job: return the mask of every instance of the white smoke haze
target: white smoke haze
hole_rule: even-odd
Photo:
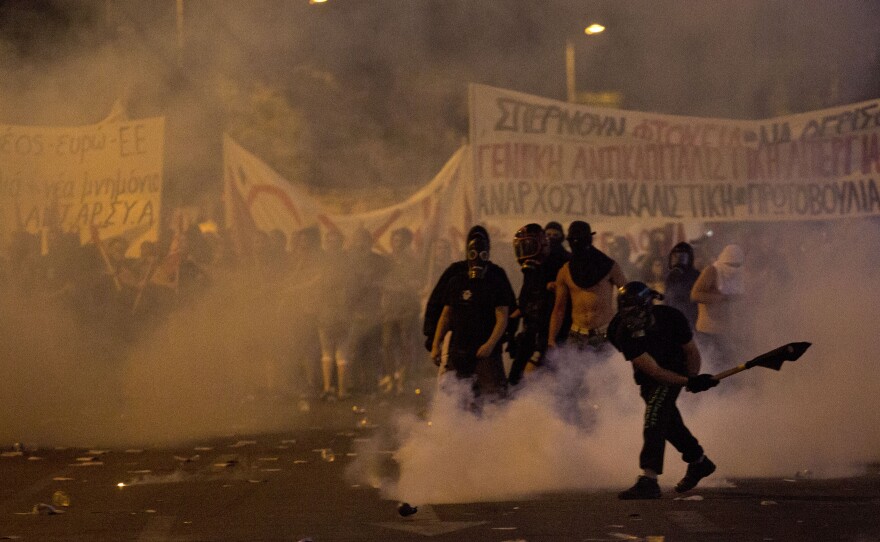
[[[56,303],[21,312],[5,305],[0,331],[4,337],[0,367],[3,412],[0,416],[0,442],[20,442],[36,446],[91,446],[97,444],[119,446],[168,445],[224,435],[293,429],[302,420],[295,397],[299,391],[294,384],[305,379],[289,353],[300,339],[295,328],[278,329],[277,304],[269,303],[250,286],[252,278],[236,277],[240,282],[222,281],[203,300],[174,312],[155,331],[145,332],[135,344],[125,345],[108,337],[99,320],[93,324],[72,322],[73,313]],[[271,395],[285,396],[285,401],[265,401]]]
[[[403,441],[395,458],[400,466],[400,479],[384,490],[390,497],[413,503],[443,503],[491,500],[509,500],[556,491],[617,486],[632,477],[632,470],[616,469],[620,451],[633,448],[638,442],[641,411],[635,403],[627,400],[628,376],[626,364],[608,360],[600,363],[589,372],[592,382],[599,383],[589,396],[580,396],[577,409],[584,414],[582,421],[565,420],[575,411],[571,401],[560,397],[556,375],[535,376],[511,401],[487,406],[479,416],[461,407],[469,391],[467,384],[447,381],[448,391],[437,396],[428,417],[431,423],[421,420],[402,420]]]
[[[57,125],[94,123],[102,119],[118,99],[133,119],[167,114],[169,170],[175,199],[188,203],[218,187],[222,132],[231,128],[274,167],[294,179],[327,188],[413,190],[431,178],[467,135],[467,83],[481,83],[557,99],[566,98],[564,49],[567,38],[575,41],[579,91],[619,91],[626,109],[712,117],[759,118],[874,98],[878,87],[878,5],[869,1],[770,3],[754,0],[699,3],[669,0],[648,4],[611,1],[547,0],[525,3],[515,0],[492,2],[330,1],[322,5],[286,0],[183,2],[182,34],[178,37],[176,1],[74,1],[56,0],[36,3],[6,1],[0,7],[0,81],[2,121],[9,123]],[[279,126],[271,108],[251,117],[259,138],[229,120],[243,107],[260,108],[260,103],[229,103],[217,87],[231,83],[245,93],[261,87],[276,90],[302,119],[301,126]],[[607,25],[606,33],[587,38],[582,27],[594,20]]]
[[[880,461],[880,412],[872,406],[880,390],[880,368],[872,360],[880,342],[872,329],[878,315],[878,297],[868,284],[880,257],[872,248],[880,238],[876,220],[785,226],[786,236],[777,239],[783,252],[802,245],[803,249],[792,261],[807,265],[792,270],[792,281],[766,302],[748,307],[757,331],[743,348],[739,363],[788,342],[809,341],[812,345],[799,361],[785,363],[780,372],[758,367],[731,377],[712,390],[695,395],[683,391],[678,402],[686,423],[718,466],[716,474],[702,483],[703,487],[724,486],[733,477],[834,477],[864,474],[866,463]],[[385,496],[414,504],[512,500],[552,492],[572,490],[596,490],[625,487],[637,476],[644,404],[632,379],[631,366],[618,353],[603,361],[562,352],[565,374],[549,375],[532,374],[508,402],[490,406],[479,416],[460,408],[468,389],[461,383],[436,397],[426,418],[402,417],[397,424],[399,480],[385,480],[382,486]],[[589,391],[580,397],[580,407],[590,421],[580,425],[571,419],[571,406],[560,408],[560,384],[582,379]],[[674,486],[686,468],[675,449],[667,445],[663,486]],[[704,356],[704,369],[717,366],[711,356]]]
[[[507,3],[432,3],[432,10],[420,11],[416,2],[386,3],[370,14],[366,3],[330,2],[317,22],[286,1],[187,3],[187,77],[176,69],[173,2],[96,2],[92,28],[77,19],[71,35],[41,34],[38,50],[22,50],[0,36],[0,111],[3,123],[61,125],[100,121],[118,98],[127,104],[131,118],[174,113],[168,144],[175,169],[167,184],[179,204],[219,186],[219,145],[223,129],[211,99],[217,81],[251,79],[287,89],[292,106],[301,106],[313,122],[294,145],[324,146],[323,176],[341,185],[376,186],[382,180],[415,186],[429,179],[467,133],[466,83],[478,82],[553,98],[564,97],[563,35],[583,14],[584,2]],[[38,445],[160,445],[235,433],[296,429],[301,421],[292,402],[279,402],[250,410],[244,400],[284,377],[277,351],[304,343],[297,320],[272,323],[265,300],[251,296],[249,278],[237,282],[218,281],[206,299],[176,314],[133,346],[119,347],[101,321],[78,321],[51,300],[25,303],[13,294],[0,291],[0,447],[16,442]],[[792,340],[814,343],[800,361],[785,364],[779,373],[756,367],[699,396],[683,393],[679,401],[686,422],[720,468],[707,484],[738,476],[791,476],[806,469],[821,477],[859,473],[865,462],[880,460],[880,366],[877,362],[878,296],[872,282],[880,261],[876,220],[792,225],[779,250],[793,262],[791,285],[750,308],[756,331],[742,361]],[[578,50],[579,86],[594,91],[621,88],[627,108],[679,114],[757,118],[877,97],[877,4],[872,2],[755,2],[660,3],[657,12],[632,3],[596,2],[596,11],[618,21],[595,47],[585,42]],[[498,500],[558,491],[623,487],[637,475],[643,405],[628,364],[618,354],[588,374],[593,394],[583,399],[585,410],[595,415],[589,432],[560,417],[550,379],[533,380],[508,403],[488,407],[480,418],[461,410],[457,395],[438,395],[426,420],[409,413],[369,445],[379,452],[398,445],[399,479],[388,479],[365,464],[354,469],[390,497],[417,503]],[[672,485],[685,470],[676,452],[668,447],[663,485]],[[89,41],[108,24],[102,14],[109,5],[113,39]],[[826,97],[834,67],[838,72],[838,96]],[[390,119],[395,129],[386,130],[376,119]],[[419,153],[407,148],[406,141],[422,143]],[[332,149],[343,136],[350,145]]]

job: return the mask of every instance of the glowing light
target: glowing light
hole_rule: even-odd
[[[121,489],[127,486],[126,485],[126,484],[122,482],[119,482],[117,485],[117,487]]]
[[[309,4],[321,4],[326,2],[328,0],[309,0]]]
[[[588,35],[594,35],[602,32],[606,29],[603,25],[596,23],[592,23],[591,25],[585,28],[584,32]]]
[[[415,394],[418,395],[422,394],[421,393],[421,389],[420,388],[416,388],[415,390]]]

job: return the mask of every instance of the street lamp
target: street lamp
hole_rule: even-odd
[[[572,103],[576,101],[577,95],[575,81],[575,59],[574,44],[571,39],[567,39],[565,52],[566,70],[567,94],[567,100]],[[584,33],[589,36],[594,36],[604,31],[605,27],[598,23],[592,23],[584,29]]]
[[[592,35],[600,33],[606,29],[603,25],[597,23],[593,23],[584,29],[585,34]]]

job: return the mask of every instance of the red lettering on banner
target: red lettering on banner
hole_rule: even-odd
[[[477,172],[479,178],[532,179],[536,178],[554,180],[562,178],[562,170],[563,154],[562,145],[553,144],[545,145],[522,143],[500,143],[480,145],[477,154]]]

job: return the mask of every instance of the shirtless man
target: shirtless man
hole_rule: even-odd
[[[548,348],[554,348],[565,316],[567,305],[571,302],[572,328],[565,343],[576,345],[580,351],[587,345],[599,350],[606,341],[607,327],[615,314],[613,302],[616,289],[626,284],[626,279],[618,263],[592,245],[592,232],[589,224],[582,221],[573,221],[569,227],[567,239],[572,252],[571,260],[562,267],[557,275],[555,303],[551,317],[548,338]]]

